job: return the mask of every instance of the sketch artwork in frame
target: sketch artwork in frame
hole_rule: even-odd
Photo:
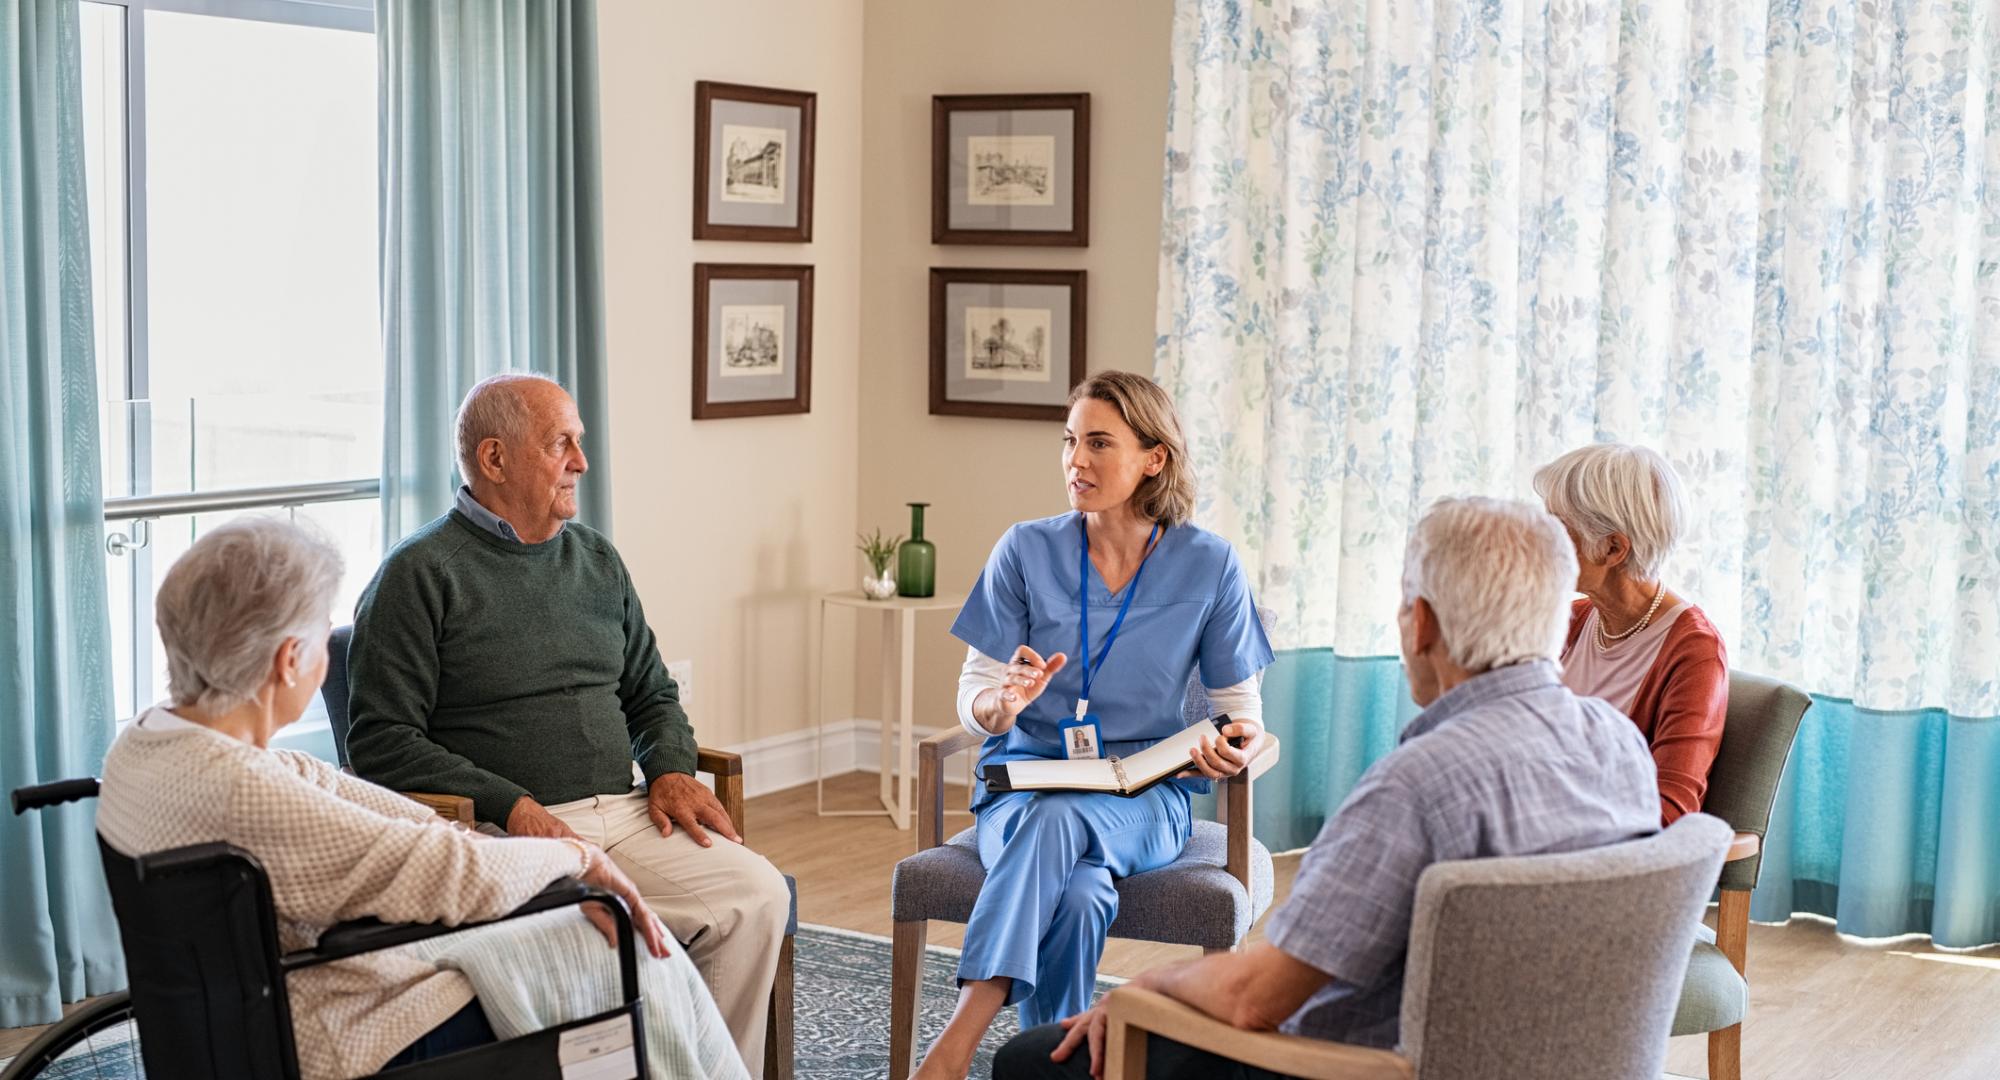
[[[1090,100],[1088,93],[1024,95],[940,95],[933,98],[932,190],[932,241],[941,244],[1088,246]]]
[[[933,268],[930,272],[930,410],[932,414],[1061,421],[1065,418],[1068,393],[1085,376],[1086,274],[1082,271]]]
[[[694,292],[693,418],[699,420],[810,412],[813,267],[804,265],[704,264],[695,265]]]
[[[812,221],[816,95],[812,93],[702,81],[696,84],[694,219],[694,239],[787,242],[810,242]]]

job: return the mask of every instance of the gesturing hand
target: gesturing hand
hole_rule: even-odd
[[[712,846],[712,841],[706,829],[711,829],[740,844],[742,840],[721,803],[707,786],[686,773],[666,773],[655,779],[649,787],[648,800],[649,817],[663,836],[671,835],[675,824],[680,825],[702,847]]]
[[[999,706],[1003,716],[1009,719],[1018,717],[1046,688],[1050,680],[1067,665],[1066,654],[1058,652],[1044,660],[1035,650],[1024,644],[1017,648],[1014,658],[1008,666],[1005,681],[999,693]]]

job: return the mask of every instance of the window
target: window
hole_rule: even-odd
[[[152,603],[159,576],[197,536],[241,512],[174,496],[320,485],[270,496],[271,504],[315,524],[339,543],[349,564],[335,616],[342,619],[379,560],[379,504],[372,495],[380,469],[383,377],[377,294],[376,57],[369,0],[86,0],[80,5],[97,352],[104,399],[101,423],[118,708],[127,717],[164,694],[164,662],[153,626]],[[136,497],[146,499],[147,521],[127,520]]]

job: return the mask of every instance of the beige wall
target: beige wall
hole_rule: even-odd
[[[932,266],[1086,269],[1089,368],[1152,371],[1172,8],[1171,0],[1017,0],[993,5],[954,0],[867,0],[865,50],[860,431],[860,528],[907,531],[906,500],[930,501],[928,537],[939,545],[939,591],[969,590],[998,536],[1013,522],[1066,510],[1059,465],[1060,423],[928,416],[927,281]],[[1090,92],[1092,107],[1092,189],[1090,244],[1084,250],[932,245],[929,235],[930,109],[934,93]],[[948,725],[962,647],[948,636],[949,616],[928,616],[919,633],[919,724]],[[875,682],[860,680],[860,715],[874,715]],[[873,663],[873,640],[863,639],[862,669]]]
[[[851,579],[857,499],[857,359],[861,280],[863,6],[860,0],[733,0],[711,3],[602,0],[598,4],[605,248],[615,531],[667,660],[693,659],[692,712],[703,744],[729,745],[798,729],[808,723],[808,600],[829,583]],[[693,93],[700,78],[818,92],[814,240],[807,245],[691,241]],[[692,264],[699,262],[810,263],[816,267],[810,415],[691,421]],[[833,718],[853,715],[844,698],[851,658],[836,654],[828,702]]]
[[[694,660],[693,713],[703,743],[726,746],[798,730],[810,723],[808,612],[818,591],[855,587],[863,565],[851,542],[857,529],[907,530],[906,500],[928,500],[942,592],[968,589],[997,536],[1013,521],[1062,511],[1058,424],[928,416],[927,269],[938,265],[1087,269],[1090,367],[1151,370],[1171,12],[1170,0],[1025,0],[990,6],[959,0],[735,0],[713,3],[599,0],[605,254],[616,536],[668,659]],[[928,239],[930,105],[933,93],[1091,92],[1093,111],[1091,246],[1081,250],[933,246]],[[690,239],[692,96],[698,78],[818,92],[815,241],[802,245],[695,242]],[[806,262],[816,266],[813,407],[809,416],[690,421],[691,265],[697,261]],[[825,719],[877,715],[873,627],[832,621]],[[925,616],[920,629],[919,724],[948,724],[959,657],[944,614]]]

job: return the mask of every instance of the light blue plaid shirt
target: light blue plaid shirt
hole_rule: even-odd
[[[1600,699],[1578,697],[1565,687],[1555,662],[1533,661],[1485,672],[1446,692],[1409,723],[1397,748],[1370,768],[1308,849],[1288,900],[1273,915],[1266,931],[1270,942],[1285,953],[1334,977],[1283,1025],[1288,1033],[1384,1048],[1397,1045],[1405,962],[1418,877],[1432,862],[1588,849],[1649,835],[1660,828],[1655,768],[1646,742],[1633,722]]]

